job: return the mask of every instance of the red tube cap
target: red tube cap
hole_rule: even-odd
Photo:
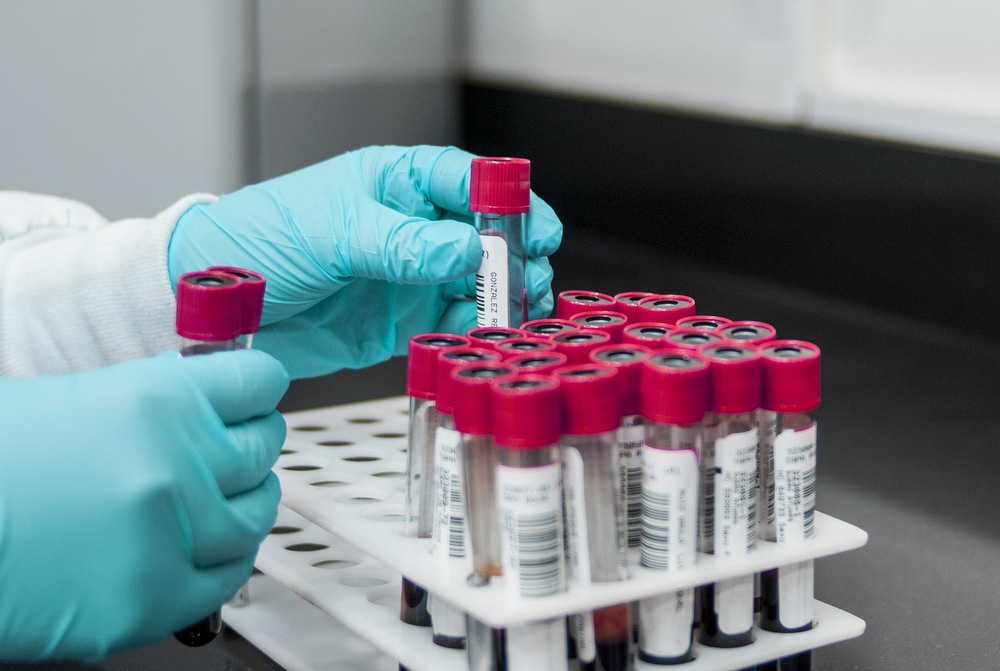
[[[506,359],[504,363],[514,368],[518,374],[528,374],[545,375],[550,374],[557,369],[568,365],[569,361],[567,356],[557,351],[534,354],[523,354]]]
[[[579,327],[571,321],[564,319],[549,318],[545,319],[532,320],[524,323],[520,328],[530,336],[548,338],[567,331],[575,330]]]
[[[451,386],[453,390],[453,413],[456,430],[463,433],[478,435],[489,435],[493,433],[492,422],[492,387],[495,382],[514,378],[514,372],[511,367],[494,362],[478,364],[472,363],[454,368],[451,372]]]
[[[611,337],[610,343],[621,343],[622,333],[627,321],[626,315],[620,312],[608,310],[578,312],[570,319],[578,328],[598,330],[605,332]]]
[[[435,408],[439,411],[446,414],[453,414],[454,402],[454,387],[451,376],[452,371],[459,367],[487,363],[497,363],[501,361],[501,355],[494,351],[482,348],[468,347],[456,347],[443,349],[438,352]]]
[[[618,388],[619,403],[622,415],[634,415],[639,414],[639,380],[643,359],[654,350],[641,345],[610,344],[598,347],[591,351],[589,357],[593,361],[613,366],[618,370]]]
[[[763,407],[769,410],[780,412],[807,412],[818,407],[821,399],[820,380],[820,349],[812,343],[795,340],[775,340],[765,344],[759,348],[763,359]]]
[[[715,412],[728,414],[751,412],[762,406],[762,360],[759,352],[755,347],[734,342],[724,342],[703,347],[699,352],[710,361],[710,409]]]
[[[720,333],[728,340],[733,340],[753,345],[759,345],[776,339],[776,329],[770,325],[762,322],[742,320],[744,321],[735,321],[719,329]]]
[[[636,321],[643,322],[653,322],[670,325],[674,325],[678,319],[694,315],[696,309],[694,299],[688,296],[675,294],[659,294],[644,299],[639,302],[636,309],[637,313]]]
[[[623,332],[622,344],[630,344],[641,345],[655,349],[661,349],[670,345],[667,339],[673,328],[667,325],[651,322],[628,323]]]
[[[564,433],[575,435],[588,435],[607,432],[616,430],[620,423],[621,417],[619,398],[618,370],[614,367],[606,364],[592,362],[585,364],[565,367],[555,371],[555,377],[559,379],[562,391],[564,418]]]
[[[467,336],[471,345],[477,347],[488,349],[494,349],[497,343],[512,339],[526,337],[525,333],[519,329],[494,327],[478,327],[467,332]]]
[[[599,310],[613,310],[615,306],[615,299],[606,294],[592,291],[564,291],[557,295],[556,308],[557,312],[556,316],[560,319],[569,319],[574,315],[580,312]]]
[[[495,349],[504,359],[524,354],[534,354],[544,352],[551,352],[556,351],[556,346],[549,339],[536,337],[525,337],[501,341],[495,345]]]
[[[679,328],[694,328],[712,331],[732,323],[732,320],[723,317],[704,315],[695,315],[679,319],[675,325]]]
[[[640,378],[640,408],[642,416],[650,421],[666,424],[693,424],[702,420],[708,408],[709,361],[691,350],[671,349],[653,353],[644,360]]]
[[[215,266],[208,268],[208,272],[219,272],[231,275],[242,281],[241,290],[243,297],[241,334],[246,335],[256,333],[259,329],[262,315],[264,298],[266,286],[266,279],[262,274],[241,268],[229,266]]]
[[[578,330],[565,332],[550,338],[556,346],[558,351],[566,355],[571,365],[589,362],[589,352],[598,346],[610,343],[611,337],[603,331],[578,329]]]
[[[686,349],[697,349],[701,347],[721,342],[725,339],[718,333],[695,328],[674,328],[667,337],[670,346]]]
[[[470,181],[470,211],[505,214],[527,213],[530,209],[530,161],[522,158],[500,157],[481,157],[472,159]]]
[[[513,380],[505,380],[492,386],[492,427],[497,444],[502,447],[521,449],[535,449],[557,444],[563,428],[560,383],[555,378],[535,375],[522,375]]]
[[[634,291],[632,292],[625,292],[619,293],[614,296],[615,302],[614,310],[621,313],[625,314],[628,322],[637,321],[637,305],[641,300],[657,295],[651,292],[646,292]]]
[[[469,340],[462,336],[444,333],[427,333],[413,336],[409,341],[407,367],[407,391],[410,396],[425,400],[435,400],[437,383],[437,364],[439,352],[444,349],[469,346]]]
[[[178,335],[191,340],[216,342],[235,339],[241,332],[243,296],[240,280],[230,275],[214,272],[192,272],[180,276],[177,287],[175,323]]]

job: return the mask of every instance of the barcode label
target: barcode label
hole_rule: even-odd
[[[760,537],[769,540],[774,540],[775,536],[774,521],[774,483],[773,460],[773,446],[776,429],[777,416],[775,412],[760,409],[757,413],[760,438],[758,492],[758,524]]]
[[[714,553],[726,559],[744,557],[756,548],[756,496],[758,437],[757,429],[730,434],[715,441],[714,490],[716,494],[714,513]]]
[[[775,517],[776,540],[781,543],[794,543],[812,537],[814,530],[816,449],[816,424],[812,423],[799,430],[787,429],[775,437],[773,450]]]
[[[625,524],[627,547],[639,547],[641,535],[642,487],[642,443],[644,429],[643,425],[620,427],[618,432],[619,444],[619,465],[620,483],[623,501],[623,509],[626,515]]]
[[[458,461],[458,446],[461,435],[455,430],[439,427],[435,434],[434,506],[433,551],[437,556],[461,559],[467,557],[465,525],[465,503],[463,497],[463,485],[460,465]]]
[[[578,584],[589,584],[591,580],[588,522],[586,512],[586,493],[584,483],[584,465],[582,456],[577,448],[565,445],[561,450],[563,466],[564,518],[565,527],[567,570],[569,581]],[[592,613],[588,612],[571,616],[570,621],[571,633],[576,644],[578,657],[584,663],[590,663],[595,659],[596,651]]]
[[[715,529],[715,436],[721,429],[720,423],[710,425],[706,425],[703,430],[704,440],[701,455],[701,475],[699,503],[699,550],[710,554],[714,549]]]
[[[507,242],[503,237],[492,235],[479,235],[482,246],[482,259],[480,267],[476,274],[476,287],[477,321],[479,327],[510,327],[509,302],[509,279]]]
[[[677,449],[667,450],[654,448],[648,445],[643,445],[643,482],[640,562],[643,567],[662,570],[682,570],[694,564],[696,553],[697,527],[698,461],[696,449]]]
[[[523,596],[542,596],[561,592],[564,587],[561,464],[557,462],[546,466],[521,468],[498,465],[497,480],[502,532],[501,536],[505,578],[513,590]]]

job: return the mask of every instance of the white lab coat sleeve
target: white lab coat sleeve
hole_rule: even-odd
[[[17,377],[76,372],[152,355],[178,347],[174,326],[175,299],[167,271],[167,248],[173,228],[182,214],[195,203],[212,201],[216,197],[204,194],[187,196],[151,219],[129,219],[110,223],[88,206],[64,199],[19,192],[0,192],[0,377]]]

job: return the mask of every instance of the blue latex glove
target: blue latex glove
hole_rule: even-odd
[[[288,375],[279,362],[261,351],[236,351],[182,359],[173,353],[81,374],[0,382],[0,659],[72,658],[93,661],[115,651],[159,640],[213,612],[247,580],[259,545],[274,523],[281,490],[271,471],[285,436],[284,420],[273,410],[288,386]]]
[[[468,210],[471,155],[455,148],[419,147],[371,147],[354,151],[220,198],[216,203],[193,207],[181,217],[170,241],[168,267],[174,284],[181,273],[216,265],[235,265],[263,273],[268,281],[261,329],[253,344],[281,359],[294,377],[318,376],[344,367],[359,368],[405,353],[409,336],[428,331],[464,332],[475,325],[474,278],[481,259],[481,247]],[[550,207],[533,194],[524,241],[529,259],[525,276],[531,318],[547,316],[552,308],[550,256],[561,242],[561,224]]]

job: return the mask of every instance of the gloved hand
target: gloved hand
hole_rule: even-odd
[[[268,281],[261,329],[253,343],[281,360],[294,377],[318,376],[344,367],[361,368],[405,352],[409,336],[428,331],[463,332],[475,326],[474,274],[481,261],[481,246],[469,212],[469,183],[472,155],[454,148],[422,147],[371,147],[344,154],[307,168],[224,196],[215,203],[195,206],[181,217],[170,241],[168,267],[174,284],[181,273],[216,265],[235,265],[263,273]],[[552,308],[550,256],[561,242],[561,224],[550,207],[533,194],[524,242],[527,254],[526,284],[531,318],[547,316]]]
[[[273,409],[288,386],[288,375],[278,362],[261,351],[236,351],[181,359],[175,352],[76,375],[0,380],[0,619],[0,659],[72,658],[93,661],[114,651],[159,640],[213,612],[248,579],[258,547],[275,521],[280,492],[276,477],[270,472],[284,439],[285,422]]]

